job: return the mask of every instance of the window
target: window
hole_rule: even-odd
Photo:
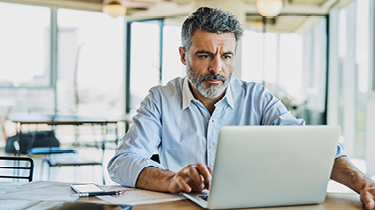
[[[26,112],[32,107],[37,107],[47,109],[54,109],[54,92],[52,88],[50,58],[50,30],[51,26],[50,19],[51,10],[47,7],[33,6],[4,3],[0,3],[0,96],[0,100],[9,101],[10,107],[1,107],[0,115],[5,115],[10,112]]]
[[[163,28],[163,50],[162,83],[164,85],[169,81],[173,79],[178,76],[180,77],[184,77],[186,73],[186,67],[181,63],[178,51],[178,49],[181,44],[181,26],[169,25],[165,25]]]
[[[124,57],[124,20],[120,18],[114,19],[103,13],[63,9],[59,9],[57,14],[58,26],[58,60],[57,93],[57,107],[60,113],[68,112],[82,115],[119,116],[123,114],[124,76],[123,77],[124,67],[123,63]]]
[[[263,82],[263,71],[262,73],[263,65],[263,49],[264,51],[263,44],[263,37],[261,33],[257,33],[249,30],[245,30],[242,40],[242,59],[241,57],[242,63],[242,79],[248,81],[259,82]]]
[[[370,65],[369,53],[370,39],[374,39],[369,34],[370,9],[370,0],[358,0],[337,11],[338,37],[335,41],[337,42],[337,55],[329,55],[337,58],[337,69],[332,69],[337,71],[337,77],[330,80],[337,85],[332,89],[336,89],[337,99],[331,99],[334,105],[331,111],[337,111],[332,116],[333,122],[337,122],[342,128],[343,140],[343,144],[349,157],[364,159],[366,158],[366,145],[371,141],[365,139],[374,139],[370,136],[366,136],[371,132],[367,131],[371,125],[366,123],[369,122],[369,114],[374,110],[370,105],[368,96],[371,91],[369,76],[370,72],[369,63]]]
[[[162,20],[154,20],[152,21],[130,22],[128,26],[130,42],[130,46],[128,46],[128,52],[130,68],[128,78],[129,78],[128,82],[130,85],[129,89],[130,99],[127,109],[136,109],[140,103],[147,94],[149,89],[153,86],[160,84],[160,67],[161,41],[160,43],[161,35],[161,30]],[[144,34],[148,34],[147,38],[145,38]]]
[[[249,30],[245,30],[244,36],[242,40],[242,68],[241,79],[248,81],[261,82],[286,105],[289,110],[297,117],[305,119],[307,124],[325,124],[326,59],[326,17],[316,16],[280,16],[275,19],[264,21],[267,24],[263,26],[265,33],[258,32],[256,25],[259,24],[259,17],[251,16],[247,19],[253,20]]]
[[[165,20],[160,19],[156,20],[133,21],[128,23],[128,29],[127,64],[128,66],[126,71],[128,80],[127,85],[127,97],[126,114],[135,111],[138,107],[140,103],[145,97],[147,95],[150,88],[157,85],[164,85],[172,79],[179,76],[182,77],[185,75],[185,68],[181,63],[179,57],[178,49],[180,45],[180,26],[176,26],[176,21],[172,20]],[[148,34],[147,39],[143,34]]]
[[[8,103],[10,107],[0,107],[0,117],[11,112],[16,113],[41,112],[52,115],[56,111],[60,114],[74,114],[94,116],[116,117],[121,116],[124,112],[124,19],[114,19],[105,14],[97,12],[89,12],[65,9],[52,9],[45,7],[0,3],[0,100]],[[60,141],[64,143],[74,140],[71,136],[75,132],[67,132],[60,126],[56,131]],[[14,126],[7,126],[7,135],[15,134]],[[57,28],[56,36],[50,32]],[[61,137],[69,135],[68,138]]]
[[[50,86],[50,13],[50,9],[46,7],[30,6],[4,3],[0,3],[0,77],[0,86],[5,87],[46,87]]]

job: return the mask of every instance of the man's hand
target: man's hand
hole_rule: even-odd
[[[371,179],[364,175],[361,171],[351,164],[347,157],[340,157],[335,160],[332,172],[331,178],[334,180],[347,186],[356,192],[360,194],[360,198],[361,202],[365,205],[366,209],[375,209],[375,182]]]
[[[373,182],[368,183],[369,186],[366,187],[359,192],[360,196],[360,198],[361,202],[365,205],[366,209],[374,209],[375,207],[375,183]]]
[[[201,191],[204,189],[209,189],[210,184],[211,180],[212,168],[210,167],[206,167],[205,165],[201,164],[192,164],[194,165],[189,165],[181,170],[171,178],[170,184],[168,188],[168,191],[173,193],[177,193],[183,191],[187,192],[196,191]]]
[[[150,190],[166,192],[177,193],[184,191],[186,192],[197,191],[201,191],[204,189],[209,189],[210,183],[211,181],[212,167],[208,167],[202,164],[194,164],[186,167],[181,170],[176,174],[170,171],[161,169],[154,167],[147,167],[143,169],[139,175],[136,183],[136,187]]]

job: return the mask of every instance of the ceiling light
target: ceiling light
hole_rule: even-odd
[[[263,16],[277,16],[281,12],[283,5],[283,1],[281,0],[257,0],[256,5],[258,12]]]
[[[102,11],[112,17],[115,18],[119,16],[125,16],[126,12],[126,8],[123,6],[117,1],[112,1],[103,6]]]

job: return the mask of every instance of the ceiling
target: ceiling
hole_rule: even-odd
[[[217,5],[214,7],[220,7],[225,10],[227,6],[231,7],[231,4],[241,1],[241,14],[242,12],[244,17],[243,19],[245,28],[256,28],[262,25],[262,17],[259,16],[256,7],[256,0],[171,0],[119,0],[127,9],[127,18],[132,19],[156,17],[176,17],[180,16],[184,17],[188,15],[199,6],[204,5]],[[316,18],[300,16],[306,14],[322,15],[326,15],[333,6],[338,5],[342,8],[355,0],[283,0],[284,4],[280,17],[267,22],[267,31],[290,32],[297,32],[301,30],[301,28],[311,28],[309,27],[301,27],[307,24],[317,24],[310,20]],[[0,1],[7,2],[37,5],[93,11],[101,11],[102,5],[113,0],[0,0]],[[291,14],[298,14],[300,17],[290,17]]]
[[[134,15],[138,15],[138,13],[144,14],[151,11],[155,12],[157,9],[160,16],[166,16],[172,13],[178,13],[182,12],[186,13],[181,15],[187,15],[192,11],[185,11],[190,5],[194,5],[195,1],[201,4],[216,2],[216,5],[220,5],[220,2],[229,2],[229,0],[117,0],[127,7],[129,16]],[[282,13],[315,14],[326,14],[332,6],[338,3],[342,7],[355,0],[283,0],[284,5]],[[100,11],[103,4],[113,0],[0,0],[4,2],[31,4],[49,6],[54,6],[66,8],[77,8],[85,10]],[[243,10],[247,13],[256,14],[257,12],[255,5],[257,0],[230,0],[231,2],[240,1],[244,2],[244,6]],[[169,8],[174,8],[174,11],[168,11]]]

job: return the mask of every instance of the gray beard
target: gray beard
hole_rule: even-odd
[[[229,85],[231,78],[232,74],[230,74],[228,78],[222,75],[218,74],[211,74],[203,75],[199,76],[193,72],[193,71],[188,64],[187,67],[187,78],[188,80],[194,88],[198,90],[200,94],[207,98],[216,98],[222,95],[226,89]],[[209,79],[214,79],[223,81],[222,85],[218,87],[218,84],[209,84],[209,87],[205,87],[207,86],[202,82],[205,80],[211,80]]]

